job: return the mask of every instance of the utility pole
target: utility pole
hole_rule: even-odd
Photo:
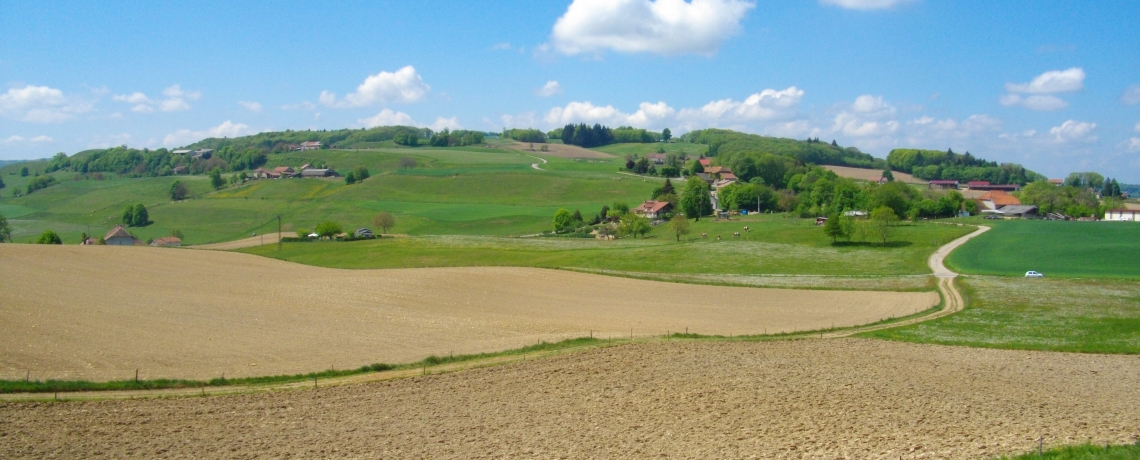
[[[281,233],[281,215],[279,214],[277,215],[278,225],[278,248],[279,252],[282,248]]]

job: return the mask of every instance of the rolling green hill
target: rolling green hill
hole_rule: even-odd
[[[952,253],[946,262],[950,267],[967,274],[1021,276],[1031,270],[1043,273],[1048,277],[1085,278],[1140,278],[1140,225],[1124,222],[1009,221],[993,222],[993,229]]]

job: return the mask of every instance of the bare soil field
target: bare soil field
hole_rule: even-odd
[[[586,336],[611,337],[652,336],[687,330],[694,333],[733,335],[799,331],[865,324],[930,308],[940,302],[936,293],[793,290],[686,285],[552,270],[521,268],[455,268],[376,270],[323,269],[236,253],[140,247],[0,245],[0,364],[0,378],[64,379],[119,380],[133,378],[137,368],[141,379],[238,377],[287,374],[359,367],[366,364],[411,362],[427,356],[497,351],[545,341]]]
[[[880,179],[883,171],[875,169],[867,169],[850,167],[834,166],[827,165],[822,167],[834,172],[839,176],[854,179],[869,181],[876,181]],[[924,180],[918,179],[907,173],[894,171],[893,175],[896,180],[912,184],[926,185],[930,182]]]
[[[508,148],[533,154],[544,155],[573,159],[602,159],[617,158],[613,155],[602,152],[587,149],[573,145],[561,144],[536,144],[532,151],[530,143],[524,143],[517,142],[505,145]],[[544,152],[540,151],[541,145],[547,145],[548,151]]]
[[[345,458],[900,458],[975,459],[1033,450],[1041,436],[1046,447],[1070,443],[1129,443],[1140,433],[1140,363],[1139,357],[977,349],[853,339],[758,342],[682,342],[627,345],[462,372],[359,385],[222,397],[50,403],[0,403],[0,457]]]
[[[196,249],[223,250],[233,250],[269,244],[277,244],[281,236],[286,238],[297,235],[293,232],[279,234],[275,232],[243,239],[230,241],[191,246]]]

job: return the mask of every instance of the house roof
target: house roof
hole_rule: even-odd
[[[193,151],[184,149],[180,149],[178,150],[173,150],[172,153],[175,154],[185,154],[190,153]]]
[[[306,141],[308,142],[304,142],[300,145],[305,146],[318,146],[322,144],[318,141]]]
[[[985,201],[992,201],[996,207],[1000,208],[1004,206],[1017,205],[1023,204],[1017,198],[1006,192],[998,190],[994,190],[983,195],[978,199]]]
[[[703,180],[707,182],[712,182],[713,180],[709,174],[705,173],[696,173],[695,175]]]
[[[661,201],[649,200],[644,202],[638,207],[633,210],[636,212],[644,212],[657,213],[663,211],[672,204],[666,201]]]
[[[990,181],[969,181],[968,184],[970,186],[986,186],[990,185]]]
[[[112,238],[121,237],[132,238],[134,237],[121,226],[115,226],[104,238],[104,240],[108,240]]]
[[[707,167],[710,165],[710,159],[708,158],[702,158],[698,160],[700,161],[699,162],[702,166]]]
[[[960,183],[956,180],[931,180],[929,183],[932,185],[957,185]]]
[[[1009,215],[1019,215],[1031,213],[1035,213],[1038,209],[1038,206],[1028,205],[1008,205],[1000,208],[999,211],[1004,214]]]
[[[294,172],[294,171],[291,167],[285,166],[281,166],[274,168],[274,170],[272,171],[279,173]]]
[[[730,169],[720,166],[713,166],[706,168],[705,173],[710,174],[714,174],[733,173]]]
[[[1048,182],[1056,185],[1065,183],[1064,182],[1064,180],[1062,179],[1049,179]]]
[[[729,172],[721,172],[720,175],[723,180],[737,180],[737,178],[733,173]]]

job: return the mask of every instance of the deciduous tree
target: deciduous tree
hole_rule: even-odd
[[[171,186],[169,193],[172,200],[177,201],[183,200],[189,196],[189,191],[186,185],[179,181],[174,181]]]
[[[553,221],[555,232],[561,232],[573,229],[574,221],[573,216],[568,210],[561,208],[556,211]]]
[[[899,218],[890,207],[882,206],[872,211],[870,217],[875,232],[882,244],[886,244],[893,232],[893,225]]]
[[[3,215],[0,215],[0,243],[11,242],[11,229],[9,223]]]
[[[705,216],[712,212],[710,197],[709,184],[702,179],[696,176],[688,178],[680,200],[682,209],[686,217],[690,217],[695,218],[698,222],[700,217]]]
[[[681,237],[690,233],[690,228],[688,220],[684,215],[677,212],[670,221],[670,227],[679,243]]]
[[[326,221],[317,225],[315,232],[317,234],[321,237],[332,239],[338,234],[343,232],[342,226],[338,223],[330,221]]]
[[[387,212],[382,212],[373,217],[372,222],[375,226],[381,228],[383,233],[387,233],[388,229],[395,226],[396,223],[393,215]]]
[[[58,234],[53,231],[49,229],[44,231],[40,236],[36,243],[37,244],[55,244],[59,245],[63,244],[62,240]]]

